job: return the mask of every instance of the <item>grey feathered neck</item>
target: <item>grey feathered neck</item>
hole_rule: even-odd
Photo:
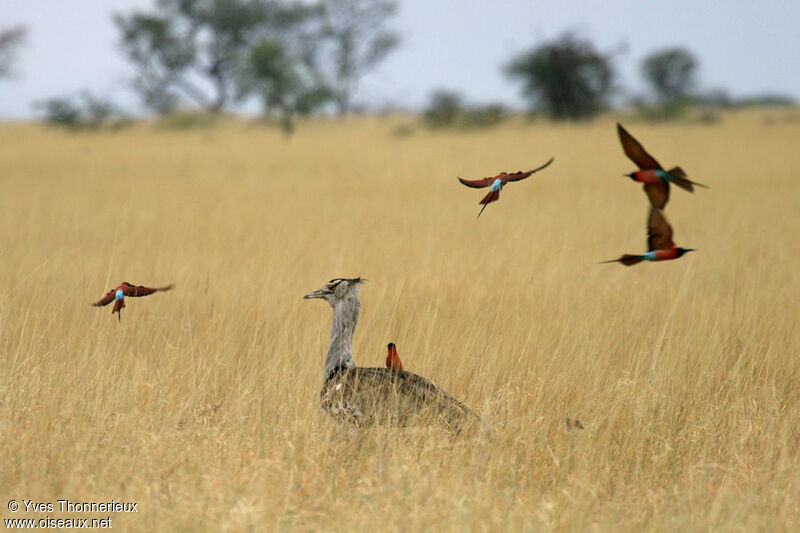
[[[355,366],[352,353],[352,342],[354,331],[359,317],[360,305],[357,287],[352,287],[345,297],[333,304],[333,318],[330,342],[325,364],[325,379],[329,377],[334,370],[342,368],[349,368]]]

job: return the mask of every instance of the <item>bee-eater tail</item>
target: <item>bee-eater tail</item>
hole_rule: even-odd
[[[478,218],[488,204],[489,204],[499,199],[500,190],[496,191],[491,191],[478,203],[484,205],[478,215]]]
[[[693,192],[694,188],[694,185],[704,188],[710,188],[703,184],[689,180],[685,172],[679,167],[675,167],[667,172],[673,177],[672,182],[677,186],[681,188],[690,192]]]
[[[478,203],[481,204],[488,204],[493,202],[499,199],[499,197],[500,191],[498,190],[496,191],[491,191]]]
[[[619,262],[626,266],[631,266],[639,263],[644,260],[644,257],[640,255],[625,254],[617,259],[599,262],[598,264],[611,263],[615,262]]]

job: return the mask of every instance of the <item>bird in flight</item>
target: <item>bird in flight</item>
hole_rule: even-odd
[[[100,307],[107,305],[113,301],[114,307],[111,314],[118,313],[118,320],[121,321],[121,309],[125,307],[124,297],[139,297],[148,295],[155,292],[171,290],[175,285],[164,286],[166,287],[151,288],[142,286],[134,286],[125,281],[116,288],[111,290],[100,300],[91,305]]]
[[[615,260],[603,261],[600,263],[606,263],[619,262],[626,266],[634,265],[644,260],[651,261],[660,261],[676,259],[682,256],[686,253],[695,250],[675,246],[673,239],[673,231],[661,210],[651,206],[648,221],[648,252],[640,255],[626,254]]]
[[[693,185],[708,188],[707,186],[688,179],[684,171],[677,166],[669,170],[665,171],[657,161],[649,154],[645,150],[639,142],[618,123],[617,128],[619,137],[625,154],[638,166],[640,170],[623,175],[644,184],[644,189],[654,209],[664,209],[669,199],[669,183],[673,183],[689,192],[693,192]]]
[[[489,204],[499,199],[500,191],[507,182],[520,181],[545,168],[553,162],[554,158],[552,158],[540,167],[525,172],[521,171],[510,173],[502,172],[495,176],[472,180],[458,178],[461,183],[472,188],[484,188],[491,185],[490,192],[478,203],[483,205],[478,215],[478,217]]]

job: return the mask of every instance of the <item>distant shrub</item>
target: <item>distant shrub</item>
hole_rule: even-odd
[[[411,135],[414,133],[414,129],[413,125],[406,123],[396,126],[392,131],[393,135],[397,137],[406,137]]]
[[[217,123],[218,116],[206,111],[179,111],[158,117],[157,126],[167,129],[174,129],[179,130],[210,127]]]
[[[464,127],[471,128],[485,128],[495,126],[507,118],[509,114],[508,109],[501,104],[488,104],[490,105],[478,106],[472,108],[466,109],[463,114],[462,121]]]
[[[692,99],[692,104],[697,107],[709,109],[727,109],[731,108],[735,105],[735,101],[725,89],[714,89],[711,90],[695,94]]]
[[[669,121],[683,119],[687,117],[692,107],[688,100],[676,100],[662,103],[655,103],[649,104],[641,102],[636,106],[636,110],[642,119],[649,121]]]
[[[484,128],[497,125],[508,116],[508,110],[501,104],[493,104],[474,106],[465,105],[461,96],[457,93],[444,90],[439,90],[432,93],[429,104],[422,117],[426,126],[432,129],[451,128],[469,129],[474,128]]]
[[[56,97],[39,101],[34,103],[34,109],[43,112],[45,122],[70,129],[88,129],[115,128],[123,126],[129,123],[129,119],[122,114],[113,103],[108,100],[93,95],[88,91],[84,91],[77,97]]]
[[[430,98],[430,102],[423,114],[423,119],[426,125],[431,128],[453,127],[461,114],[463,113],[463,106],[462,97],[458,94],[454,92],[443,90],[438,90],[433,92]]]
[[[766,94],[761,94],[743,97],[736,100],[733,104],[739,107],[791,107],[797,105],[797,101],[792,96],[775,93],[764,93]]]
[[[62,126],[73,129],[80,127],[81,123],[82,112],[74,100],[66,97],[57,97],[35,102],[34,108],[43,112],[45,121],[51,124]]]

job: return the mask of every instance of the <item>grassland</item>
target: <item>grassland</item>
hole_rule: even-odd
[[[613,116],[584,125],[513,122],[486,132],[393,134],[411,119],[359,119],[303,125],[291,140],[266,127],[237,122],[179,132],[142,125],[118,132],[69,134],[35,125],[0,125],[0,518],[104,515],[8,512],[7,500],[135,501],[139,513],[112,515],[114,530],[166,531],[324,530],[329,531],[585,531],[797,531],[800,515],[800,121],[764,112],[739,112],[715,124],[625,124],[664,165],[681,164],[693,179],[712,186],[693,195],[676,189],[667,210],[678,244],[700,250],[677,261],[628,268],[595,262],[645,250],[646,199],[638,186],[620,175],[631,169],[615,136]],[[334,276],[366,276],[354,351],[358,365],[381,365],[387,341],[396,342],[407,369],[430,378],[492,422],[493,434],[457,440],[436,429],[340,431],[320,412],[318,401],[331,312],[325,303],[300,298]],[[524,182],[512,185],[476,220],[481,192],[462,187],[454,179],[534,167],[553,155],[554,166]],[[121,321],[89,304],[123,280],[146,284],[177,283],[176,291],[129,301]],[[564,418],[580,418],[586,430],[566,432]]]

